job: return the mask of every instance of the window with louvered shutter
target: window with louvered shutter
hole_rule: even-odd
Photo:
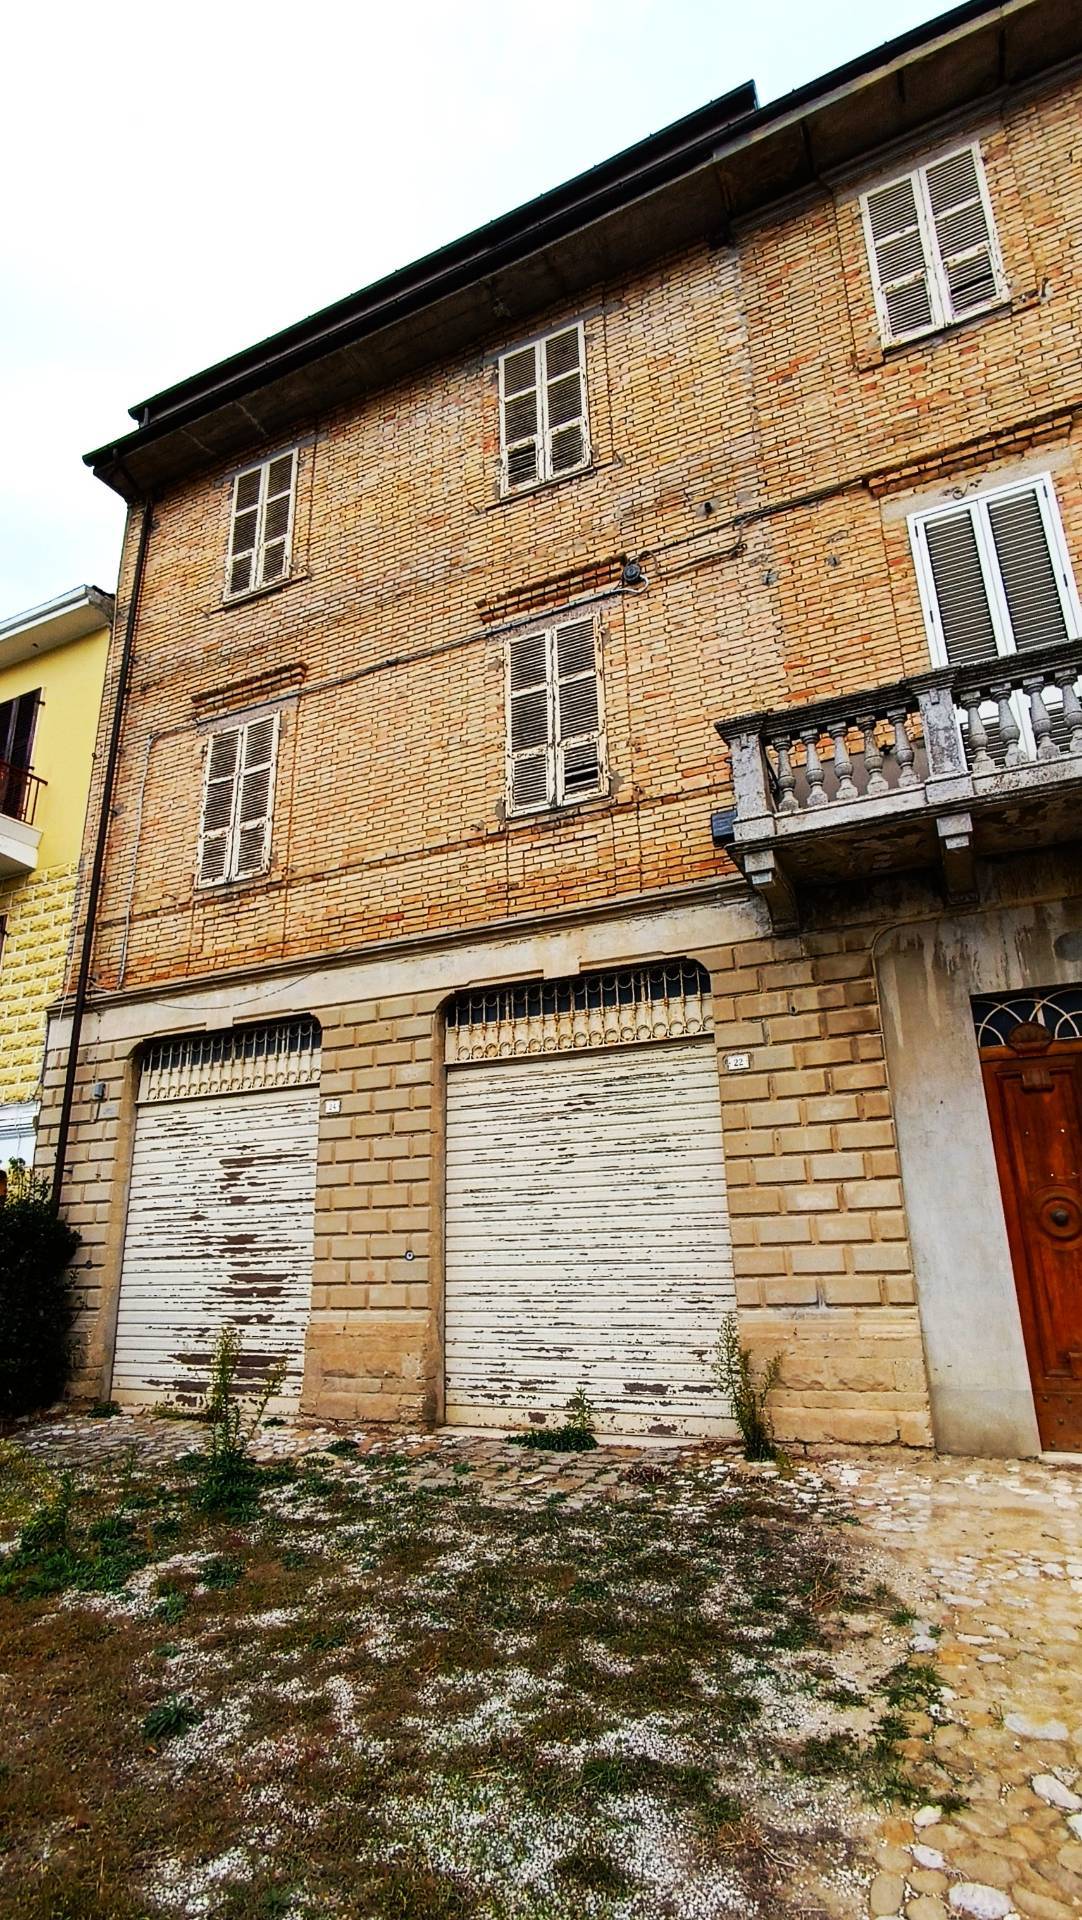
[[[198,869],[199,885],[212,885],[253,876],[265,870],[269,862],[278,714],[212,734],[207,746]]]
[[[508,805],[511,812],[520,813],[595,796],[604,790],[604,737],[594,620],[588,617],[564,622],[546,630],[512,638],[508,646]]]
[[[230,547],[227,568],[226,597],[236,597],[284,579],[289,575],[296,471],[296,454],[293,450],[237,475],[234,484]]]
[[[1082,617],[1051,480],[1046,475],[1035,481],[988,492],[959,507],[911,517],[910,529],[933,663],[967,665],[1072,638],[1082,632]],[[1049,688],[1046,699],[1056,744],[1066,745],[1067,731],[1059,695]],[[998,750],[1000,723],[996,705],[986,703],[981,714],[994,756]],[[1023,740],[1032,749],[1028,703],[1020,694],[1012,701]]]
[[[1005,297],[1006,287],[979,148],[972,144],[866,194],[862,203],[865,233],[883,339],[888,344],[920,336],[990,307]]]
[[[1078,601],[1051,481],[1046,477],[1019,485],[987,492],[962,505],[911,517],[910,528],[933,660],[938,664],[963,665],[1076,636],[1079,630]]]
[[[502,356],[499,365],[500,387],[502,482],[505,494],[580,470],[589,462],[590,450],[585,387],[585,346],[582,325],[576,324]]]

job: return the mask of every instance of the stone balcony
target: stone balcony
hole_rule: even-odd
[[[810,887],[870,879],[894,871],[939,867],[950,897],[961,900],[974,896],[976,858],[1042,847],[1082,836],[1082,709],[1077,692],[1082,670],[1082,639],[965,666],[933,669],[903,681],[781,711],[759,712],[716,723],[731,756],[734,807],[713,816],[714,841],[729,851],[781,930],[798,925],[800,895]]]

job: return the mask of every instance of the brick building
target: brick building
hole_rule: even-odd
[[[724,1424],[707,1363],[721,1315],[735,1302],[746,1339],[785,1358],[776,1416],[782,1435],[1017,1453],[1081,1442],[1082,1330],[1070,1320],[1079,1275],[1082,922],[1076,831],[1082,779],[1079,321],[1082,310],[1082,20],[1053,0],[972,4],[767,108],[746,87],[481,232],[134,409],[135,432],[88,457],[131,505],[98,766],[109,793],[67,1109],[71,1006],[54,1017],[41,1146],[62,1151],[65,1203],[84,1236],[84,1387],[137,1401],[199,1391],[215,1325],[235,1319],[253,1369],[280,1354],[287,1396],[328,1417],[508,1424],[553,1417],[580,1383],[615,1429],[698,1432]]]

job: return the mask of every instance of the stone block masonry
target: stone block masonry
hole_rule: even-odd
[[[34,1101],[39,1095],[45,1042],[47,1008],[62,986],[67,957],[76,884],[76,867],[69,866],[0,881],[0,919],[7,921],[0,962],[0,1103]]]
[[[441,1410],[442,1374],[439,1341],[439,1287],[442,1258],[439,1193],[442,1113],[440,994],[405,994],[324,1012],[322,1092],[341,1100],[341,1113],[321,1121],[312,1307],[302,1407],[323,1417],[365,1421],[431,1422]]]
[[[840,926],[836,931],[739,943],[716,957],[714,1003],[732,1232],[735,1287],[743,1337],[762,1365],[773,1351],[783,1358],[775,1415],[779,1438],[929,1445],[931,1430],[914,1273],[908,1239],[869,932]],[[727,1071],[728,1054],[748,1059],[748,1071]]]

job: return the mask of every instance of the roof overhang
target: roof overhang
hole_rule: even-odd
[[[138,430],[85,456],[97,475],[131,502],[204,467],[239,455],[256,442],[272,441],[314,414],[498,336],[506,338],[534,314],[705,237],[723,241],[734,223],[818,183],[879,150],[1082,54],[1082,9],[1059,0],[969,0],[967,4],[760,109],[750,83],[557,189],[362,291],[132,408]]]
[[[38,607],[0,621],[0,670],[78,640],[111,624],[114,610],[114,596],[94,586],[81,585]]]

